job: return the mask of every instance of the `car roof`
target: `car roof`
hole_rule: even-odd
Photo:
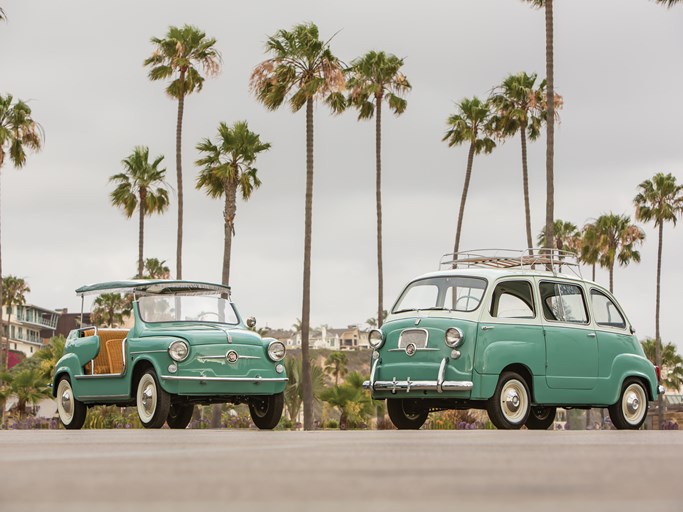
[[[494,281],[502,277],[530,277],[559,278],[570,281],[586,283],[598,285],[589,280],[583,279],[575,275],[542,270],[533,270],[524,268],[504,269],[482,268],[464,268],[460,269],[452,269],[435,271],[418,276],[411,280],[411,282],[422,279],[436,277],[462,276],[463,277],[478,277],[487,279],[489,281]]]
[[[197,295],[207,295],[221,293],[230,293],[230,286],[212,283],[196,281],[174,280],[155,280],[136,279],[132,280],[126,280],[105,282],[87,285],[82,286],[75,290],[79,296],[94,294],[109,293],[133,293],[141,295],[172,295],[178,293]]]

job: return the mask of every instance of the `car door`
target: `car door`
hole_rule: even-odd
[[[545,363],[545,352],[543,328],[539,311],[533,291],[533,281],[529,278],[512,278],[498,281],[491,295],[491,299],[480,318],[479,332],[477,336],[478,370],[482,373],[495,373],[512,363],[520,363],[528,367],[534,375],[542,375]]]
[[[600,355],[599,370],[600,377],[608,377],[611,373],[613,360],[620,354],[631,352],[633,337],[625,318],[615,301],[604,292],[592,287],[590,291],[591,304],[596,331]]]
[[[546,381],[549,388],[585,390],[593,389],[596,385],[598,373],[598,347],[595,330],[591,326],[584,288],[579,283],[557,280],[538,279],[539,291],[542,308],[546,350]]]

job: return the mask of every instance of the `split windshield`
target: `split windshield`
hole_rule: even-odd
[[[146,323],[165,322],[194,322],[227,324],[236,325],[238,321],[236,313],[231,302],[221,297],[200,295],[157,295],[155,296],[143,296],[138,298],[138,306],[141,319]]]
[[[487,284],[486,280],[482,278],[476,278],[456,276],[444,276],[422,279],[411,283],[403,292],[393,309],[391,313],[398,313],[406,311],[423,310],[443,310],[468,312],[476,309],[481,301]]]

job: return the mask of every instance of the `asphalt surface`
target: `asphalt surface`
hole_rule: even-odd
[[[165,430],[0,431],[0,511],[192,511],[218,507],[222,510],[339,511],[513,510],[536,511],[683,511],[683,432],[621,431],[366,431],[266,432],[246,430]]]

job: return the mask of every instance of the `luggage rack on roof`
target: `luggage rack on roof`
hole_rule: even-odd
[[[582,278],[579,262],[576,253],[555,249],[533,248],[520,250],[500,249],[483,249],[454,253],[447,253],[442,256],[439,265],[439,270],[459,268],[531,269],[551,271],[555,274],[563,272],[561,268],[565,267],[578,277]]]

